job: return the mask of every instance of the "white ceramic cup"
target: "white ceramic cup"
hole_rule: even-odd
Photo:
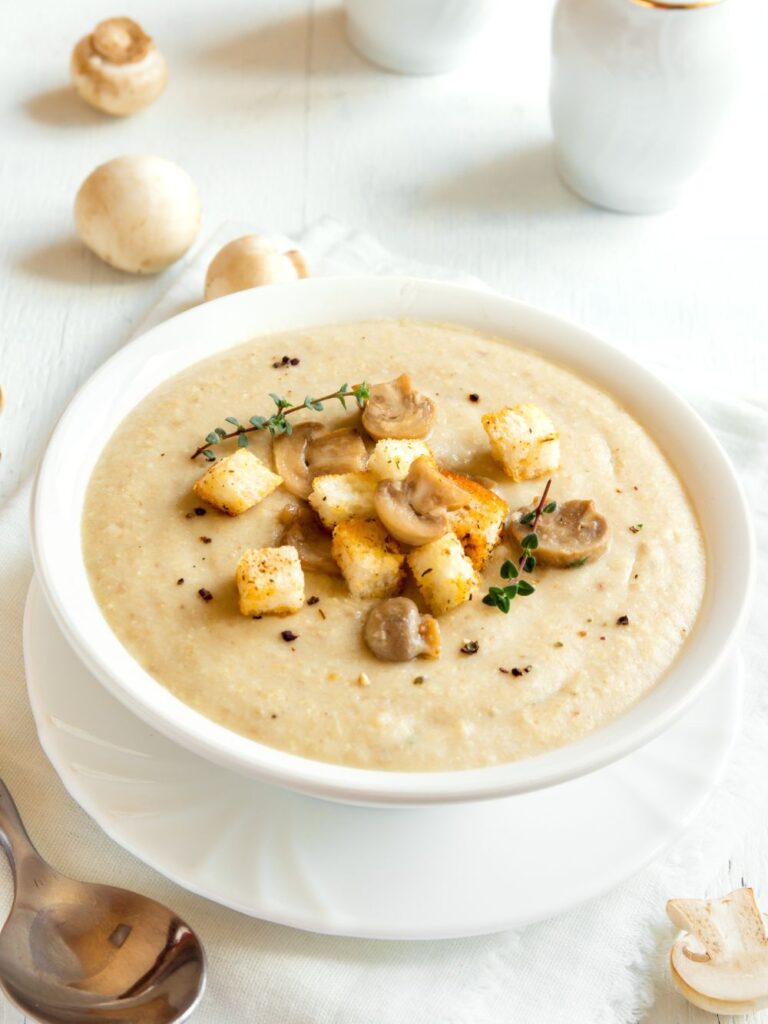
[[[434,74],[448,71],[462,64],[469,58],[498,4],[498,0],[345,0],[347,13],[347,34],[354,48],[370,61],[387,69],[406,74]]]
[[[736,59],[729,29],[729,0],[558,0],[554,21],[550,102],[557,165],[562,178],[575,192],[595,205],[627,213],[654,213],[676,205],[692,175],[698,170],[712,147],[731,102],[736,79]]]

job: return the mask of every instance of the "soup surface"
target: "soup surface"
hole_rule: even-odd
[[[620,715],[658,682],[678,654],[696,620],[705,584],[705,553],[697,521],[681,482],[650,435],[606,393],[571,372],[527,350],[458,326],[384,319],[262,337],[193,366],[161,385],[131,412],[107,444],[90,481],[83,518],[83,550],[95,595],[114,632],[143,667],[184,702],[230,729],[277,748],[320,760],[368,768],[417,771],[473,768],[532,756],[569,742]],[[362,626],[373,602],[351,598],[343,579],[307,573],[306,596],[318,599],[290,617],[253,619],[239,614],[234,569],[244,549],[277,544],[283,528],[277,514],[291,498],[281,487],[242,516],[230,517],[208,507],[203,515],[191,487],[207,466],[189,455],[224,416],[270,415],[270,391],[297,400],[334,391],[342,382],[390,380],[405,370],[435,403],[438,415],[429,443],[441,466],[494,479],[512,509],[531,503],[541,492],[543,480],[512,483],[491,456],[480,416],[503,406],[532,401],[548,412],[561,434],[561,465],[553,475],[552,499],[591,498],[612,527],[611,546],[601,559],[573,569],[535,568],[535,594],[513,601],[508,615],[480,601],[512,550],[504,539],[483,571],[476,597],[441,618],[441,658],[389,664],[375,659],[363,643]],[[320,416],[331,428],[355,423],[356,414],[330,402]],[[254,453],[272,465],[270,436],[252,433]]]

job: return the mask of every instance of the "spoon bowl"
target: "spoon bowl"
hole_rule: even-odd
[[[6,851],[14,874],[15,896],[11,911],[0,935],[0,985],[21,1010],[44,1024],[81,1024],[92,1021],[101,1024],[174,1024],[187,1018],[201,999],[205,983],[205,957],[202,945],[190,927],[169,908],[149,898],[117,887],[76,881],[57,872],[41,858],[28,838],[7,787],[0,781],[0,843]]]

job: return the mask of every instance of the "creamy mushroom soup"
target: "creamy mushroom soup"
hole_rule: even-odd
[[[366,768],[423,771],[472,768],[526,758],[572,741],[621,715],[659,681],[680,652],[696,620],[706,580],[703,539],[684,487],[651,436],[608,394],[571,372],[525,349],[457,326],[384,319],[262,337],[191,367],[160,386],[131,412],[107,444],[90,481],[82,523],[85,557],[95,595],[113,631],[142,666],[182,701],[237,733],[305,757]],[[367,484],[372,469],[392,447],[364,431],[355,399],[291,413],[291,423],[318,422],[331,431],[353,426],[366,443],[343,444],[356,494],[339,493],[338,476],[316,477],[307,503],[277,478],[269,431],[252,431],[244,451],[228,439],[193,460],[189,457],[213,429],[275,413],[270,393],[294,403],[335,392],[342,383],[395,381],[406,372],[419,394],[408,408],[434,416],[430,435],[416,442],[423,481],[396,480]],[[498,517],[484,535],[456,529],[456,485]],[[286,534],[304,516],[322,549],[312,564]],[[543,444],[535,458],[508,441],[520,424]],[[240,461],[256,476],[225,503],[216,489],[240,482]],[[436,463],[444,495],[425,505],[423,486],[433,487]],[[454,531],[432,542],[425,530],[439,530],[445,514]],[[191,489],[212,466],[223,480],[210,477]],[[549,479],[546,512],[540,500]]]

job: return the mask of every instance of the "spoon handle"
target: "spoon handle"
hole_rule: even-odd
[[[5,850],[15,878],[17,878],[24,864],[30,861],[40,862],[40,858],[27,833],[10,792],[0,777],[0,844]]]

